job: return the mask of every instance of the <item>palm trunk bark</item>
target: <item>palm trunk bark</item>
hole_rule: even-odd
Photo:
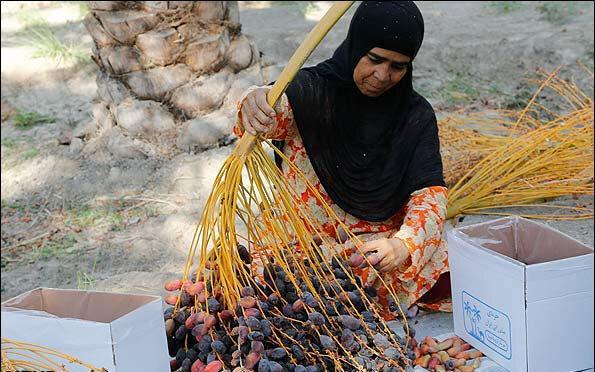
[[[175,149],[188,151],[201,149],[215,145],[231,131],[231,112],[240,93],[251,84],[262,85],[258,51],[253,42],[241,33],[238,5],[236,1],[87,1],[90,11],[83,22],[94,41],[93,58],[99,68],[97,75],[98,101],[94,109],[95,131],[94,136],[105,139],[96,146],[105,146],[113,155],[127,157],[150,156],[168,156],[176,153]]]

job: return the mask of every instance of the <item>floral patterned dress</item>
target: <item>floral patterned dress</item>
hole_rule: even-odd
[[[266,136],[271,140],[285,140],[284,155],[300,169],[310,184],[314,186],[327,203],[352,233],[364,242],[382,238],[400,238],[409,249],[410,257],[393,272],[382,274],[385,282],[390,281],[395,289],[400,302],[408,307],[415,304],[428,310],[443,311],[452,311],[451,298],[444,298],[432,303],[424,303],[419,301],[437,282],[441,275],[449,272],[446,243],[442,236],[447,204],[447,188],[440,186],[427,187],[413,192],[407,203],[391,218],[382,222],[371,222],[359,219],[345,212],[331,200],[321,184],[311,164],[294,120],[292,110],[285,93],[275,107],[276,114],[275,123]],[[308,190],[303,180],[284,162],[282,166],[282,171],[288,182],[301,196],[303,202],[309,204],[325,233],[336,240],[337,222],[328,219],[312,192]],[[372,285],[377,288],[380,303],[384,308],[388,308],[387,290],[380,283],[375,271],[367,268],[354,270],[366,285]],[[257,87],[251,87],[238,102],[238,117],[233,131],[238,136],[242,135],[241,114],[240,110],[244,96]]]

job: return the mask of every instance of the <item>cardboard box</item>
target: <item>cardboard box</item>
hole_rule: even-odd
[[[164,326],[161,297],[88,291],[38,288],[4,302],[1,309],[2,337],[44,346],[75,357],[84,362],[99,368],[104,368],[111,372],[150,371],[169,371],[169,359]],[[67,364],[70,371],[89,371],[81,367]]]
[[[496,362],[511,371],[517,372],[528,371],[578,371],[594,367],[593,355],[594,341],[593,321],[594,289],[593,249],[545,225],[518,217],[507,217],[488,222],[452,229],[447,233],[453,302],[454,327],[455,333]]]

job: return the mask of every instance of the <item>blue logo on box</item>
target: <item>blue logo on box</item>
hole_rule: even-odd
[[[463,290],[462,295],[463,316],[465,329],[468,334],[484,344],[491,349],[505,358],[510,360],[512,356],[511,339],[511,326],[509,317],[502,312],[490,306]]]

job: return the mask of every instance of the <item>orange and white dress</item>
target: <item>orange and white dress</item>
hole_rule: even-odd
[[[394,272],[382,274],[385,281],[390,281],[395,289],[400,303],[409,306],[416,304],[428,310],[445,311],[452,311],[452,306],[449,298],[432,303],[423,303],[418,300],[435,285],[441,275],[449,272],[446,242],[442,236],[447,206],[447,188],[440,186],[427,187],[413,192],[408,201],[392,218],[382,222],[371,222],[359,219],[345,212],[331,200],[318,178],[311,164],[295,122],[287,96],[284,93],[275,108],[276,114],[275,123],[266,136],[269,140],[285,140],[284,155],[299,168],[306,178],[308,183],[314,186],[326,202],[346,226],[364,242],[382,238],[399,238],[409,247],[410,257]],[[327,219],[327,214],[323,212],[320,203],[308,189],[305,182],[283,161],[282,172],[289,184],[301,197],[302,202],[309,204],[320,225],[329,236],[336,239],[337,221]],[[388,307],[387,290],[381,286],[375,270],[364,269],[354,269],[366,285],[372,285],[377,288],[381,306]],[[242,135],[241,110],[242,98],[238,103],[238,114],[234,132],[238,136]],[[248,93],[256,87],[252,87],[244,95]]]

